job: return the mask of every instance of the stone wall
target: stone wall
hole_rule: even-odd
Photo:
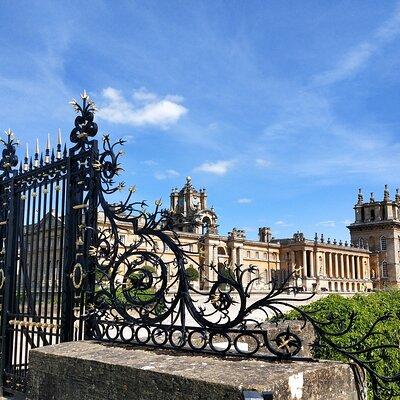
[[[251,397],[248,391],[253,391],[252,398],[264,392],[266,398],[277,400],[315,400],[319,399],[354,400],[358,398],[353,372],[349,365],[333,362],[270,362],[253,359],[244,359],[232,357],[219,357],[166,350],[159,350],[140,347],[129,348],[92,342],[67,342],[30,351],[30,369],[29,396],[30,400],[65,400],[80,399],[91,400],[116,399],[155,400],[237,400]]]

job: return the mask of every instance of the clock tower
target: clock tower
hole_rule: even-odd
[[[207,205],[207,194],[205,189],[198,190],[193,187],[191,177],[186,177],[186,183],[180,191],[176,188],[172,190],[170,197],[170,208],[174,221],[174,227],[177,231],[204,234],[208,233],[213,234],[217,234],[217,216],[213,208],[209,209]]]

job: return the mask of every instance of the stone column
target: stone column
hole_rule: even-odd
[[[344,262],[344,258],[343,254],[340,254],[340,276],[342,279],[345,278]]]
[[[347,279],[350,277],[350,259],[349,255],[346,254],[345,256],[346,264],[345,275]]]
[[[370,269],[370,264],[368,259],[366,259],[366,265],[365,274],[365,278],[369,279],[371,278]]]
[[[310,253],[310,273],[311,277],[315,277],[316,275],[315,271],[316,265],[318,263],[314,263],[314,260],[315,254],[313,250],[311,250]]]
[[[328,275],[331,279],[333,276],[333,269],[332,262],[333,262],[332,258],[332,254],[333,253],[329,252],[328,259]]]
[[[303,258],[302,265],[303,263],[302,267],[303,267],[301,275],[303,276],[307,276],[307,252],[308,251],[304,250],[302,252],[302,260]]]
[[[355,256],[353,255],[349,257],[351,257],[351,277],[349,278],[354,279],[355,279]]]
[[[334,265],[335,263],[334,270],[334,276],[337,278],[339,276],[338,259],[338,254],[336,253],[334,253]]]
[[[211,280],[213,281],[217,280],[218,276],[216,272],[214,271],[218,271],[218,246],[214,244],[212,246],[212,264],[213,264],[215,269],[210,269],[211,271]]]
[[[328,277],[328,265],[326,263],[326,254],[324,251],[322,254],[322,263],[321,274],[326,277],[327,275]],[[319,269],[320,267],[318,263],[318,269],[317,274],[319,274]]]
[[[295,253],[292,249],[290,252],[290,269],[291,271],[289,272],[293,272],[295,265],[296,261],[295,257]]]
[[[231,265],[234,269],[236,267],[236,263],[238,262],[236,259],[236,247],[233,245],[231,248]]]
[[[241,266],[243,263],[243,252],[244,254],[243,246],[241,245],[235,248],[236,254],[236,262],[240,264]]]

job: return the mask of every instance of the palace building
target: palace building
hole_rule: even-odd
[[[400,287],[400,196],[399,189],[397,189],[394,200],[391,199],[387,184],[385,187],[382,201],[376,200],[372,192],[369,201],[364,201],[364,197],[360,188],[357,203],[354,207],[355,213],[355,222],[348,226],[353,244],[358,246],[368,248],[370,256],[371,276],[375,288],[384,288],[388,286],[396,286]]]
[[[255,283],[253,290],[265,291],[269,289],[271,280],[276,279],[281,281],[295,270],[299,271],[296,284],[306,291],[342,292],[351,293],[372,290],[373,286],[370,270],[370,252],[366,246],[360,243],[325,240],[323,235],[308,241],[301,232],[295,233],[292,238],[284,239],[276,239],[272,237],[271,229],[267,227],[259,228],[259,240],[251,240],[247,239],[244,231],[234,227],[226,236],[218,233],[217,215],[215,210],[207,206],[207,194],[205,189],[198,190],[193,187],[191,178],[187,177],[185,186],[179,191],[173,188],[170,198],[170,209],[176,222],[174,227],[183,243],[201,240],[202,250],[196,249],[199,253],[197,260],[206,275],[216,274],[209,265],[216,265],[219,269],[225,266],[232,267],[237,264],[256,266],[257,274],[260,279]],[[200,289],[207,285],[207,277],[200,276],[199,285]],[[215,275],[208,278],[215,279]]]
[[[188,266],[199,267],[199,276],[196,282],[192,283],[198,290],[209,290],[210,283],[218,279],[217,269],[233,268],[237,265],[252,266],[258,280],[252,284],[252,291],[261,293],[269,290],[273,281],[281,282],[290,275],[296,285],[306,291],[349,293],[365,292],[394,285],[400,287],[400,195],[398,190],[394,200],[390,199],[389,190],[385,187],[383,201],[376,201],[372,193],[369,202],[365,202],[360,190],[355,208],[355,222],[349,225],[351,241],[332,240],[316,233],[313,239],[306,238],[302,232],[295,232],[291,238],[274,238],[269,227],[260,227],[258,240],[249,240],[243,230],[234,227],[227,235],[221,235],[218,230],[218,218],[216,210],[208,205],[206,189],[197,190],[189,177],[181,190],[173,189],[170,196],[170,211],[172,215],[174,233],[178,235],[181,245],[191,254]],[[139,249],[159,254],[167,264],[173,265],[174,253],[156,238],[154,244],[143,242]],[[130,223],[122,222],[119,226],[119,243],[128,245],[135,242],[134,232]],[[49,213],[40,223],[47,226],[57,248],[62,246],[56,232],[52,232],[57,224],[50,221],[61,217]],[[47,250],[30,242],[29,233],[26,241],[30,249],[36,248],[38,259],[45,259],[46,255],[40,252]],[[98,219],[98,227],[105,231],[109,230],[108,222],[100,211]],[[248,282],[256,276],[249,274],[243,278]],[[169,276],[173,279],[174,271],[169,271]],[[119,275],[123,277],[125,271],[121,270]]]

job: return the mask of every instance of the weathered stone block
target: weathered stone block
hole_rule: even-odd
[[[333,362],[269,362],[260,360],[229,357],[225,358],[166,350],[159,350],[140,347],[128,347],[106,345],[101,343],[80,341],[67,343],[35,349],[30,352],[30,370],[29,399],[34,400],[70,400],[74,399],[97,400],[124,400],[178,400],[182,399],[205,400],[236,400],[243,399],[243,391],[272,392],[274,400],[317,400],[321,399],[350,400],[358,399],[353,373],[349,365]]]

